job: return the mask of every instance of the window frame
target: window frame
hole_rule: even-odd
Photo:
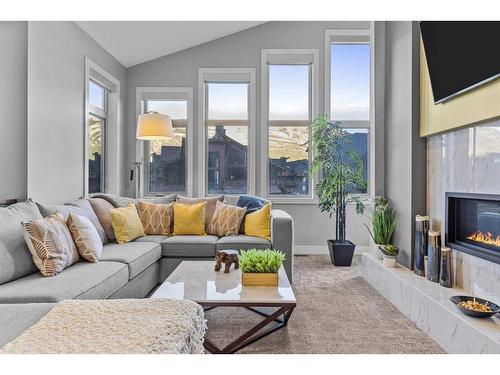
[[[207,120],[208,100],[208,87],[207,83],[248,83],[248,135],[247,158],[247,194],[255,194],[255,174],[256,146],[255,142],[256,102],[256,83],[255,79],[256,75],[256,68],[198,68],[198,124],[199,128],[198,149],[198,196],[214,196],[219,194],[208,194],[208,152],[207,123],[212,120]]]
[[[291,195],[269,194],[269,127],[280,126],[281,122],[288,127],[309,127],[309,132],[308,137],[310,142],[312,136],[311,123],[315,116],[319,114],[319,73],[320,69],[319,62],[319,49],[262,49],[261,52],[261,164],[261,176],[260,195],[270,200],[275,203],[292,204],[317,204],[317,199],[314,188],[315,184],[316,176],[309,176],[307,195]],[[269,65],[306,65],[310,65],[309,74],[309,120],[285,121],[287,120],[269,120]],[[312,161],[312,147],[309,147],[308,158],[310,164]]]
[[[143,114],[147,108],[146,103],[148,100],[167,101],[187,101],[186,143],[186,177],[186,191],[179,191],[151,192],[149,189],[149,167],[148,163],[149,153],[149,141],[136,140],[136,160],[142,160],[142,176],[138,177],[141,182],[139,189],[139,197],[150,197],[167,194],[185,194],[189,197],[193,197],[193,100],[193,89],[190,87],[136,87],[136,119],[141,114]]]
[[[370,86],[369,91],[370,95],[369,102],[370,104],[368,121],[354,121],[350,120],[346,121],[338,120],[343,124],[343,128],[350,129],[368,129],[368,138],[367,151],[368,157],[367,164],[367,193],[357,194],[363,200],[368,201],[372,193],[375,189],[375,126],[375,85],[374,81],[375,77],[375,64],[374,29],[372,21],[370,28],[356,29],[329,29],[325,30],[325,46],[324,44],[325,71],[324,104],[325,111],[330,117],[331,111],[331,44],[369,44],[370,48]]]
[[[102,192],[113,192],[120,193],[121,177],[119,165],[120,161],[117,151],[120,147],[118,137],[121,118],[120,81],[101,67],[85,55],[84,66],[85,71],[84,78],[84,145],[83,192],[85,196],[89,196],[89,191],[88,138],[90,113],[104,120],[102,138],[101,179],[101,188]],[[105,90],[105,95],[103,101],[104,108],[102,109],[90,104],[89,99],[89,84],[91,80]]]

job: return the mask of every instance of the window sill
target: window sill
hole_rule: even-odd
[[[313,205],[318,206],[319,202],[317,197],[312,198],[300,197],[273,197],[268,196],[264,198],[270,201],[274,204],[280,205],[282,204],[287,205],[285,204],[296,205]],[[367,194],[360,194],[359,197],[364,205],[368,205],[372,203],[372,198]],[[355,205],[355,203],[351,203],[348,205]]]
[[[318,199],[309,197],[310,198],[302,197],[276,197],[268,196],[264,199],[266,199],[270,201],[274,204],[281,204],[302,205],[318,205]]]

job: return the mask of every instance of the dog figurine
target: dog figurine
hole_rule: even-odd
[[[229,273],[231,265],[234,263],[235,269],[239,269],[238,251],[234,250],[220,250],[216,252],[216,260],[215,271],[218,272],[220,271],[223,263],[225,264],[224,273]]]

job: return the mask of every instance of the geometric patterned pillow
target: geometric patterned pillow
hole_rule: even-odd
[[[138,200],[139,216],[144,229],[144,233],[148,235],[163,235],[168,236],[171,234],[173,215],[173,204],[156,204]]]
[[[243,220],[246,213],[246,208],[227,204],[226,204],[217,200],[215,212],[207,229],[207,233],[221,237],[225,236],[236,235],[238,234]]]
[[[82,258],[90,262],[97,263],[102,253],[103,247],[101,238],[96,228],[87,217],[70,212],[67,220],[67,224],[77,248],[78,252]]]
[[[22,223],[24,230],[24,236],[33,258],[35,264],[44,276],[53,276],[59,273],[63,270],[79,260],[79,255],[63,216],[58,211],[45,218]]]

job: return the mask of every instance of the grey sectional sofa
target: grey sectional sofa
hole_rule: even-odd
[[[126,244],[106,243],[99,263],[90,263],[83,260],[73,265],[54,277],[43,277],[35,267],[23,236],[21,222],[42,217],[35,202],[27,201],[5,208],[0,208],[0,317],[0,347],[34,323],[56,303],[66,299],[145,298],[160,282],[161,284],[182,260],[209,260],[214,258],[216,250],[221,249],[276,248],[286,253],[285,269],[291,281],[293,276],[293,221],[286,212],[279,210],[272,210],[271,240],[242,235],[219,238],[215,236],[145,236]],[[16,320],[12,324],[9,317]]]

